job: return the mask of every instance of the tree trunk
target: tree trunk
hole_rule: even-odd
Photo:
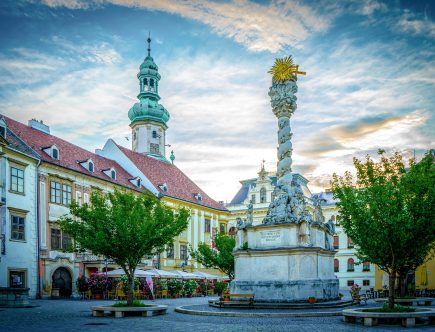
[[[395,298],[394,300],[395,292],[396,274],[396,270],[391,270],[389,276],[389,299],[388,304],[389,302],[389,308],[394,308],[394,304]]]
[[[406,296],[407,289],[406,284],[407,286],[407,273],[399,276],[400,293],[400,297],[402,297]]]
[[[133,272],[129,271],[130,273],[126,276],[128,276],[128,284],[127,301],[127,305],[130,306],[133,304],[134,294],[134,270]]]

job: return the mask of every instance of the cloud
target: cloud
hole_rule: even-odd
[[[398,21],[394,24],[394,28],[400,31],[408,33],[415,35],[430,36],[431,38],[435,38],[435,24],[432,20],[427,17],[422,17],[408,10],[404,10],[403,14],[401,16]]]
[[[315,7],[304,5],[297,1],[290,1],[276,0],[267,5],[245,0],[236,0],[227,2],[215,1],[201,1],[189,0],[185,1],[167,0],[95,0],[91,2],[76,0],[45,0],[44,4],[51,7],[64,7],[75,10],[80,9],[86,9],[111,3],[115,5],[151,10],[161,11],[177,15],[203,23],[211,27],[216,34],[230,38],[243,45],[249,50],[254,52],[267,51],[275,53],[287,46],[302,47],[301,42],[314,32],[326,30],[336,13],[332,12],[324,13],[328,6],[322,6],[323,12],[318,11]]]

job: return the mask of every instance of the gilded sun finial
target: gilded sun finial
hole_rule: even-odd
[[[268,73],[272,74],[273,81],[284,81],[288,80],[292,78],[297,78],[297,74],[306,75],[306,72],[299,71],[299,65],[295,65],[293,62],[292,56],[287,56],[287,57],[275,59],[275,63]]]

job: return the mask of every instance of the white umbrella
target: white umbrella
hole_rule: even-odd
[[[110,271],[107,272],[107,276],[110,277],[121,277],[126,274],[122,268]],[[148,276],[154,276],[154,274],[153,274],[148,271],[140,270],[141,269],[137,269],[134,271],[134,275],[135,277],[144,278]]]
[[[172,272],[156,269],[152,269],[147,271],[147,272],[151,273],[155,276],[162,278],[179,278],[181,277],[177,274]]]
[[[191,272],[195,275],[196,275],[202,279],[214,280],[218,280],[222,279],[222,277],[206,273],[205,272],[195,271],[196,272]]]
[[[179,270],[173,272],[177,274],[184,279],[202,279],[202,277],[195,275],[195,274],[182,271],[177,271]]]

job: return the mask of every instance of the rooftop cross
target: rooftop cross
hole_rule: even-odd
[[[148,52],[148,56],[150,56],[151,46],[150,46],[151,44],[150,31],[149,34],[147,41],[148,43],[148,50],[147,48]]]

